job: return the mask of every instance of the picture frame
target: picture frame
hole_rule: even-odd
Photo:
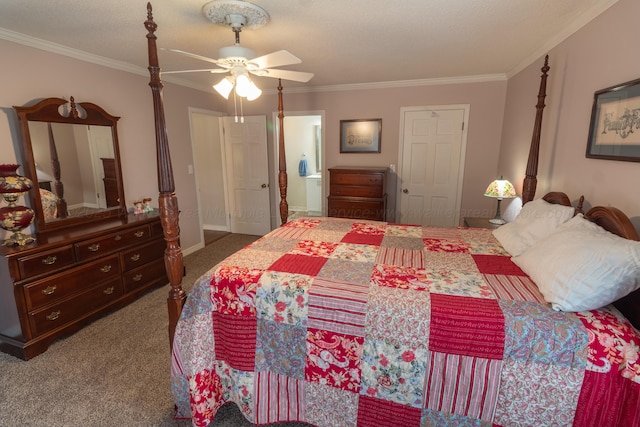
[[[340,120],[340,153],[381,153],[381,141],[382,119],[378,119],[366,119],[344,120]]]
[[[586,154],[587,158],[640,162],[640,79],[631,81],[597,91],[594,95]]]

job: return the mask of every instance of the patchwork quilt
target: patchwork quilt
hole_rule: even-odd
[[[287,223],[221,262],[200,278],[190,292],[175,334],[172,363],[172,390],[178,418],[190,418],[194,426],[207,426],[223,403],[234,401],[248,420],[258,425],[282,421],[304,421],[320,427],[463,426],[640,426],[640,336],[614,308],[575,313],[553,312],[529,277],[515,265],[488,229],[436,228],[337,218],[303,218]]]

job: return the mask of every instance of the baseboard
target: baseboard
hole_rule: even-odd
[[[203,224],[203,229],[209,231],[224,231],[228,232],[230,230],[224,225],[217,225]]]
[[[204,242],[201,242],[197,244],[185,249],[182,249],[183,256],[186,256],[195,252],[205,247]]]

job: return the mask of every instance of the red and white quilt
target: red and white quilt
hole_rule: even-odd
[[[304,421],[320,427],[463,426],[640,426],[640,336],[614,308],[572,314],[553,311],[530,279],[512,261],[488,229],[435,228],[336,218],[308,218],[291,221],[224,260],[199,279],[188,298],[173,340],[172,389],[178,418],[191,418],[195,426],[209,425],[220,405],[233,400],[251,423],[264,424],[282,421]]]

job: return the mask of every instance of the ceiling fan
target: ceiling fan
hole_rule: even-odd
[[[218,53],[219,59],[214,59],[177,49],[164,49],[169,51],[214,64],[219,68],[198,69],[174,71],[164,71],[162,74],[194,72],[231,73],[213,87],[227,100],[231,91],[235,85],[237,95],[252,100],[260,96],[261,90],[249,79],[249,74],[265,77],[269,77],[302,82],[307,82],[315,75],[311,73],[274,68],[278,67],[302,63],[300,59],[286,50],[281,50],[257,57],[253,50],[240,45],[240,33],[243,29],[256,29],[266,24],[270,18],[268,13],[260,7],[249,2],[238,0],[214,0],[205,4],[202,10],[204,15],[213,23],[230,27],[235,34],[235,45],[221,48]]]

